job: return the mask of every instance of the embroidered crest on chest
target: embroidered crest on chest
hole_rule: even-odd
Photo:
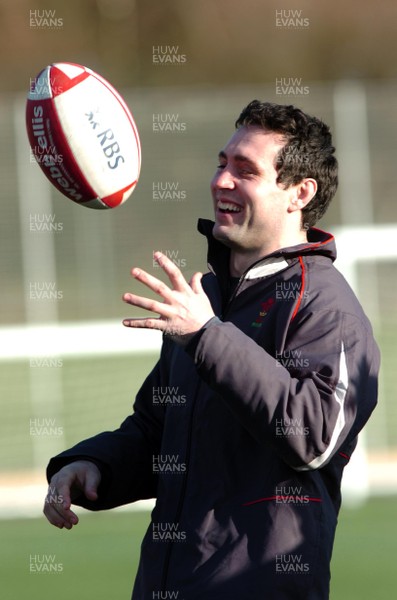
[[[265,301],[260,303],[260,310],[256,320],[251,323],[251,327],[261,327],[262,324],[265,318],[275,303],[275,299],[274,298],[270,298]]]

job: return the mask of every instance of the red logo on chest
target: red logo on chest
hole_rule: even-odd
[[[251,324],[252,327],[260,327],[264,319],[268,313],[275,302],[274,298],[270,298],[260,304],[261,309],[258,316],[255,321],[254,320]]]

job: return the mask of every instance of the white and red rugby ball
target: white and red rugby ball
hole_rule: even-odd
[[[74,202],[90,208],[101,209],[113,208],[120,205],[131,195],[138,181],[141,164],[141,149],[139,135],[134,119],[123,98],[106,80],[87,67],[71,63],[56,63],[43,69],[35,79],[27,98],[26,119],[27,131],[32,152],[44,173],[57,189]]]

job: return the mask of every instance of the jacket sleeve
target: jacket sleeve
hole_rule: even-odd
[[[63,466],[77,460],[91,460],[99,467],[102,477],[98,492],[98,498],[95,502],[89,501],[82,495],[72,502],[92,510],[99,510],[111,508],[142,499],[156,497],[157,478],[153,473],[152,460],[153,454],[158,454],[160,450],[164,415],[164,407],[153,405],[153,389],[160,386],[163,368],[160,360],[146,379],[138,393],[134,405],[134,413],[126,418],[117,430],[104,432],[81,442],[72,448],[51,459],[47,469],[48,481]]]
[[[214,319],[203,329],[200,336],[187,347],[201,376],[259,443],[272,444],[283,460],[298,471],[316,469],[325,465],[344,443],[353,439],[366,422],[376,404],[379,353],[368,322],[364,324],[357,316],[333,311],[320,311],[306,314],[289,338],[281,355],[272,356],[233,324]]]

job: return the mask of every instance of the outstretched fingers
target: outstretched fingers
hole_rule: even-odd
[[[127,327],[157,329],[162,331],[171,336],[178,337],[189,335],[199,330],[214,314],[211,304],[201,285],[202,273],[195,273],[190,282],[187,282],[179,268],[167,257],[160,252],[155,252],[154,258],[169,278],[171,286],[167,285],[157,278],[139,268],[133,268],[131,272],[134,278],[138,280],[163,299],[163,302],[130,293],[123,294],[123,300],[127,303],[159,315],[159,318],[128,318],[123,320],[123,324]]]
[[[158,318],[125,318],[122,322],[124,326],[134,328],[140,328],[153,329],[165,331],[166,329],[166,321],[162,319]]]
[[[181,271],[172,260],[160,252],[155,252],[153,256],[157,263],[163,270],[167,275],[170,281],[173,286],[174,290],[182,292],[190,292],[191,289]]]
[[[169,304],[130,293],[125,293],[123,296],[123,300],[127,303],[134,306],[159,314],[162,318],[168,318],[172,316],[172,310]]]

